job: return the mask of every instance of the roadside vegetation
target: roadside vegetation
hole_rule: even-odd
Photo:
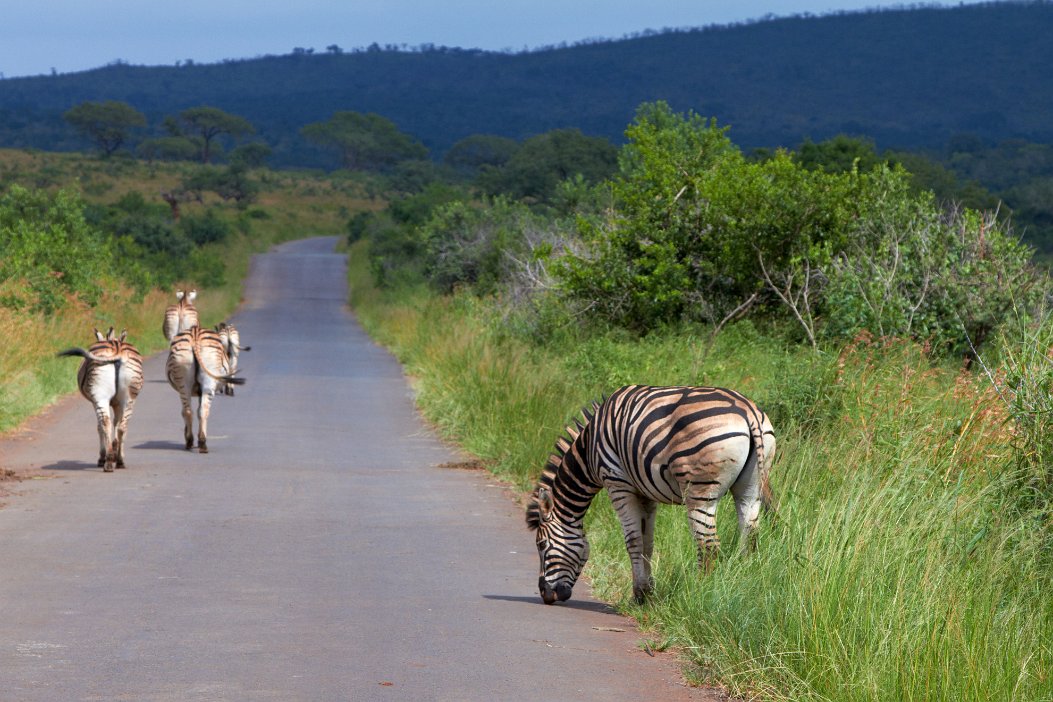
[[[661,507],[656,550],[657,592],[647,605],[634,605],[622,533],[604,492],[594,502],[587,527],[593,550],[586,572],[597,592],[642,623],[653,647],[682,650],[693,676],[748,699],[825,700],[1043,700],[1053,696],[1053,401],[1053,322],[1049,280],[1003,217],[939,200],[899,165],[850,159],[843,167],[785,152],[746,157],[713,122],[656,104],[642,107],[608,180],[572,176],[529,198],[436,188],[394,201],[386,211],[354,220],[350,225],[352,305],[369,332],[395,352],[416,382],[419,404],[441,431],[522,490],[530,489],[562,429],[591,401],[625,383],[722,385],[743,391],[771,415],[780,441],[773,481],[779,517],[765,520],[758,553],[743,558],[736,553],[734,509],[724,505],[718,522],[725,551],[713,575],[700,576],[683,507]]]

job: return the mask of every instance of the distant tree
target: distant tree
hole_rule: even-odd
[[[132,129],[146,126],[146,119],[144,115],[127,103],[116,101],[85,102],[75,106],[64,113],[63,117],[70,125],[93,141],[101,149],[104,156],[108,157],[125,143]]]
[[[448,150],[443,159],[444,163],[462,174],[473,175],[485,167],[498,168],[505,165],[520,147],[519,143],[513,139],[496,135],[480,134],[474,134],[458,141]]]
[[[167,136],[142,141],[136,148],[136,153],[140,158],[150,161],[160,160],[167,161],[187,161],[196,159],[198,155],[198,147],[192,140],[179,136]]]
[[[265,165],[272,152],[271,147],[261,141],[241,145],[232,150],[229,156],[230,163],[247,169],[258,168]]]
[[[868,139],[852,137],[842,134],[818,143],[807,140],[797,149],[797,163],[810,170],[821,170],[828,173],[845,173],[857,169],[863,171],[869,170],[883,161],[878,155],[874,143]]]
[[[335,149],[339,152],[343,166],[350,170],[382,170],[401,161],[423,159],[428,155],[427,149],[412,137],[400,131],[392,121],[375,113],[364,114],[350,111],[338,111],[328,121],[309,124],[302,128],[301,133],[305,138],[320,145]]]
[[[604,138],[587,136],[577,129],[557,129],[526,140],[502,167],[482,172],[478,180],[481,187],[490,194],[506,194],[516,198],[529,198],[543,203],[551,200],[561,182],[579,175],[588,183],[599,182],[613,175],[617,170],[618,154],[616,147]]]
[[[182,111],[179,116],[187,132],[200,139],[201,150],[200,154],[202,163],[209,163],[212,155],[213,140],[224,134],[235,138],[247,134],[252,134],[255,130],[252,124],[247,120],[241,117],[227,113],[218,108],[207,106],[200,106]]]
[[[182,187],[184,191],[200,196],[205,191],[213,191],[224,200],[234,200],[238,206],[243,207],[254,201],[259,191],[259,184],[250,178],[246,169],[239,165],[232,165],[226,168],[212,167],[204,167],[183,180]]]

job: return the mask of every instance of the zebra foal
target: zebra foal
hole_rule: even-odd
[[[143,386],[143,375],[142,356],[134,346],[126,341],[127,333],[123,330],[119,337],[115,337],[112,326],[105,336],[95,328],[96,343],[86,350],[78,347],[59,352],[58,356],[78,356],[84,358],[77,375],[79,391],[94,407],[97,418],[100,447],[97,465],[107,472],[126,467],[124,450],[128,422],[132,414],[135,401]]]
[[[623,530],[632,569],[634,598],[641,602],[653,588],[651,564],[657,503],[685,505],[699,551],[699,564],[707,574],[712,568],[719,545],[716,526],[717,501],[730,490],[737,508],[742,549],[752,548],[762,504],[772,505],[768,479],[775,451],[775,436],[768,418],[755,404],[734,391],[712,387],[662,386],[625,386],[584,412],[584,421],[567,428],[569,436],[560,438],[527,505],[527,526],[534,531],[540,559],[539,591],[545,604],[567,600],[590,552],[582,524],[588,507],[599,490],[607,489]]]
[[[195,326],[176,335],[171,344],[166,364],[166,376],[170,384],[180,395],[184,425],[185,446],[188,451],[193,448],[193,421],[192,398],[198,396],[198,447],[200,453],[208,453],[207,442],[207,427],[212,399],[217,391],[223,391],[227,384],[244,384],[244,379],[232,377],[226,351],[218,333]]]
[[[171,343],[176,335],[189,329],[199,324],[197,311],[193,304],[197,294],[195,290],[186,291],[176,290],[177,304],[169,306],[166,310],[162,330],[166,339]]]

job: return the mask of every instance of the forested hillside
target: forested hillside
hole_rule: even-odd
[[[81,73],[0,80],[0,146],[64,150],[81,149],[87,145],[62,119],[63,112],[85,100],[120,100],[144,112],[150,124],[139,137],[162,135],[163,116],[197,105],[209,104],[248,119],[273,150],[273,165],[337,166],[331,155],[303,141],[298,129],[342,110],[380,113],[417,138],[437,157],[460,139],[479,132],[521,138],[566,126],[618,141],[640,102],[662,99],[678,110],[693,110],[731,126],[731,138],[744,147],[796,146],[805,139],[821,140],[838,133],[870,136],[880,148],[942,147],[954,134],[969,133],[988,140],[1019,138],[1040,142],[1053,140],[1049,108],[1053,101],[1053,3],[1002,3],[945,8],[917,7],[890,11],[782,18],[733,26],[687,29],[510,54],[437,47],[377,47],[347,52],[332,44],[324,52],[302,47],[289,54],[211,64],[144,67],[120,63]]]

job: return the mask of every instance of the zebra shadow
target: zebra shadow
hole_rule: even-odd
[[[134,445],[131,448],[137,449],[160,450],[172,450],[185,451],[185,444],[180,441],[153,440]]]
[[[571,599],[567,601],[558,603],[551,606],[594,612],[622,617],[616,610],[606,603],[596,601]],[[482,595],[489,600],[531,604],[529,605],[545,606],[539,595],[529,596],[494,595]]]
[[[40,467],[42,471],[74,471],[95,470],[102,473],[102,468],[98,466],[96,462],[82,461],[64,460]]]

